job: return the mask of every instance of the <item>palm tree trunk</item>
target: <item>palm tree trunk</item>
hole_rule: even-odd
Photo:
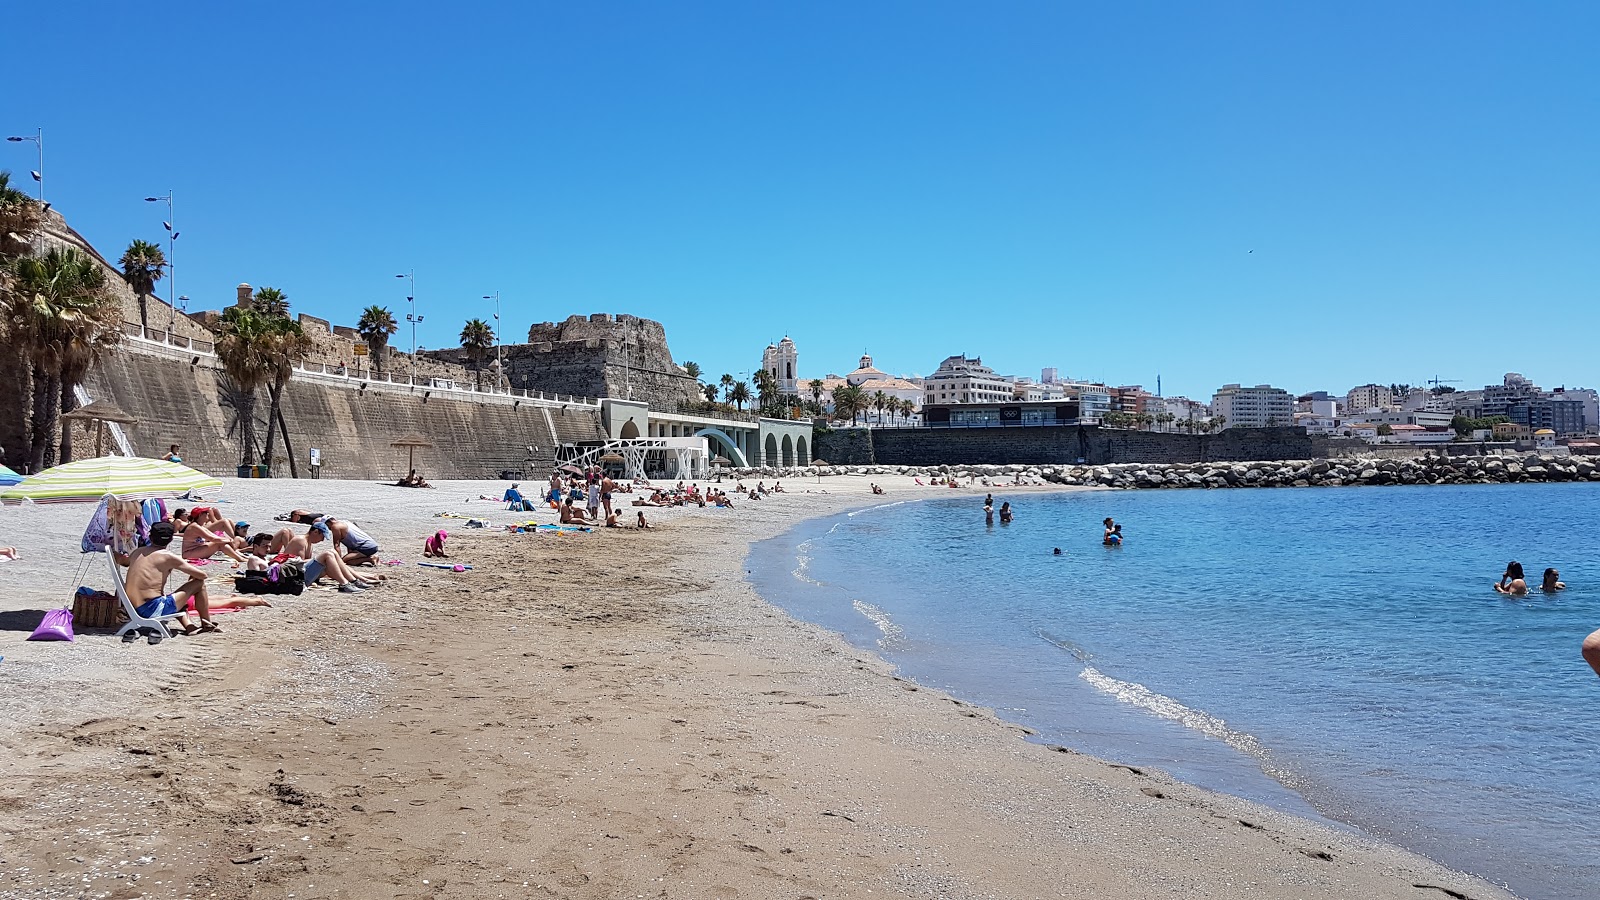
[[[64,420],[61,434],[60,453],[61,462],[65,463],[73,461],[72,424]],[[78,407],[73,384],[67,384],[64,379],[60,393],[60,409],[63,414],[71,412]]]
[[[288,460],[292,478],[299,479],[296,457],[291,445],[284,417],[280,406],[276,413],[277,424],[282,434],[286,456]]]
[[[279,416],[279,407],[283,384],[275,381],[273,385],[269,386],[269,413],[265,446],[261,462],[270,469],[273,463],[273,453],[276,436],[274,426]]]
[[[49,427],[46,422],[46,411],[56,402],[56,398],[49,394],[48,377],[41,366],[35,363],[32,367],[32,411],[31,415],[30,444],[28,448],[28,463],[33,474],[42,471]]]
[[[147,295],[143,292],[139,292],[137,296],[138,300],[141,329],[140,338],[147,338],[148,323],[147,320]]]
[[[254,407],[256,398],[254,389],[240,390],[239,399],[239,422],[241,445],[241,465],[250,465],[256,454]]]
[[[36,429],[34,453],[35,461],[35,472],[57,465],[58,428],[59,424],[61,380],[59,374],[51,373],[43,378],[44,386],[43,392],[36,391],[35,398],[42,401],[42,412],[36,408],[36,423],[43,426]]]

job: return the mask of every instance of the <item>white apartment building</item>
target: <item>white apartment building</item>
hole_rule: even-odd
[[[1113,400],[1109,387],[1100,384],[1066,381],[1057,383],[1063,388],[1065,399],[1078,399],[1080,406],[1080,417],[1089,420],[1098,420],[1114,409]]]
[[[923,379],[924,403],[942,405],[966,403],[988,403],[1011,401],[1014,397],[1014,386],[981,362],[981,358],[969,358],[962,355],[947,357],[935,372]]]
[[[1225,417],[1224,428],[1247,427],[1289,426],[1293,424],[1294,398],[1288,391],[1265,384],[1249,387],[1229,383],[1213,394],[1212,411],[1215,416]]]
[[[1066,395],[1065,387],[1057,382],[1039,383],[1027,379],[1019,378],[1013,384],[1013,394],[1015,399],[1024,402],[1044,402],[1064,399]]]
[[[1338,401],[1331,399],[1308,399],[1295,402],[1295,414],[1307,413],[1320,418],[1333,419],[1338,418]]]
[[[1164,407],[1165,412],[1174,416],[1174,421],[1167,426],[1167,430],[1188,430],[1177,423],[1180,422],[1203,422],[1211,417],[1212,411],[1207,404],[1181,396],[1161,398],[1161,402]]]
[[[1346,396],[1346,410],[1352,416],[1371,409],[1392,407],[1395,403],[1394,393],[1389,387],[1375,384],[1367,384],[1350,389]]]

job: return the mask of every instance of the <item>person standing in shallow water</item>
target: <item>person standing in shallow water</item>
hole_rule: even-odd
[[[1566,589],[1566,585],[1560,581],[1559,571],[1554,568],[1547,568],[1543,575],[1541,587],[1542,592],[1553,593]]]
[[[1524,596],[1529,592],[1522,565],[1516,561],[1510,561],[1500,580],[1493,586],[1496,591],[1507,595]]]
[[[1003,502],[999,511],[999,516],[1001,524],[1009,524],[1013,518],[1013,513],[1009,502]]]

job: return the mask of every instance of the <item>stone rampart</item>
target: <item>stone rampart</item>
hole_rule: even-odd
[[[1028,427],[839,429],[817,435],[816,455],[842,465],[931,465],[1084,464],[1229,462],[1320,458],[1327,456],[1326,437],[1308,436],[1299,428],[1234,428],[1210,436],[1103,428],[1089,425]],[[865,434],[866,447],[859,446]]]
[[[416,450],[416,467],[428,478],[497,477],[502,470],[530,470],[534,474],[546,472],[554,462],[555,437],[542,408],[530,403],[485,402],[400,390],[358,390],[301,379],[289,383],[282,404],[292,447],[303,478],[309,474],[308,455],[312,446],[322,450],[323,477],[392,480],[403,474],[408,454],[389,443],[410,433],[419,433],[436,446]],[[140,421],[128,433],[137,454],[159,457],[171,443],[181,443],[186,463],[213,474],[232,474],[239,461],[237,413],[218,371],[205,365],[191,366],[187,361],[122,351],[92,372],[84,385],[93,398],[109,398]],[[600,433],[597,409],[576,407],[557,411],[564,435],[592,436]],[[264,441],[269,400],[263,389],[256,402],[257,436]],[[290,476],[280,433],[275,454],[274,477]],[[15,418],[8,399],[0,399],[0,421]],[[89,452],[80,442],[77,455]]]

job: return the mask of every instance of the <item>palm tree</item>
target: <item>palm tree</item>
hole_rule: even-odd
[[[148,329],[147,312],[147,299],[154,291],[156,283],[164,277],[167,261],[159,245],[135,238],[129,245],[119,262],[123,272],[123,278],[136,293],[138,300],[141,330]]]
[[[820,408],[821,400],[825,387],[822,379],[811,379],[808,385],[813,400]]]
[[[853,426],[857,423],[857,416],[868,407],[868,400],[864,392],[857,386],[845,384],[833,389],[834,417],[839,418],[849,414]]]
[[[734,377],[730,374],[725,373],[720,378],[718,382],[721,388],[725,398],[729,398],[732,388],[735,383]],[[732,402],[730,397],[729,402]]]
[[[0,260],[20,256],[27,252],[31,239],[38,230],[43,220],[43,211],[40,203],[20,190],[10,186],[11,172],[0,169]]]
[[[871,396],[871,403],[878,413],[879,424],[881,425],[885,408],[889,403],[890,399],[884,391],[878,390]]]
[[[719,394],[718,385],[707,383],[702,386],[702,391],[708,403],[715,403]]]
[[[467,321],[460,334],[460,341],[474,370],[476,390],[481,391],[481,374],[482,362],[488,351],[495,344],[495,335],[491,326],[481,319],[475,318]]]
[[[729,401],[735,403],[740,411],[743,412],[743,405],[751,399],[751,391],[749,385],[743,381],[738,381],[729,389],[728,396]]]
[[[686,374],[692,378],[698,379],[702,373],[701,368],[698,363],[691,361],[686,361],[683,367]]]
[[[274,375],[271,345],[274,339],[269,320],[252,308],[234,306],[224,311],[216,350],[223,370],[235,393],[234,402],[241,444],[240,465],[247,465],[257,456],[254,411],[257,390]]]
[[[72,248],[50,250],[44,257],[24,256],[8,264],[10,287],[4,305],[13,344],[30,364],[32,381],[32,423],[29,462],[35,472],[54,465],[63,392],[71,392],[91,362],[121,337],[121,309],[114,296],[107,290],[104,270],[95,259]]]
[[[368,347],[372,362],[379,374],[383,374],[385,368],[384,357],[389,338],[398,331],[398,323],[389,308],[373,305],[363,311],[358,321],[357,330]]]
[[[770,407],[774,405],[776,393],[776,382],[771,373],[765,369],[759,369],[753,374],[753,379],[759,407],[764,414],[769,413]]]
[[[269,407],[268,432],[261,464],[271,467],[273,462],[275,426],[282,432],[292,477],[298,477],[297,465],[293,451],[289,445],[287,428],[281,411],[281,401],[284,390],[293,373],[295,364],[301,361],[315,347],[300,325],[284,316],[266,318],[261,344],[263,363],[268,372]]]
[[[900,405],[902,417],[907,419],[916,413],[916,403],[909,399],[901,398]]]
[[[285,294],[279,289],[272,287],[261,287],[256,290],[252,300],[252,304],[256,311],[269,318],[287,318],[290,304]]]

